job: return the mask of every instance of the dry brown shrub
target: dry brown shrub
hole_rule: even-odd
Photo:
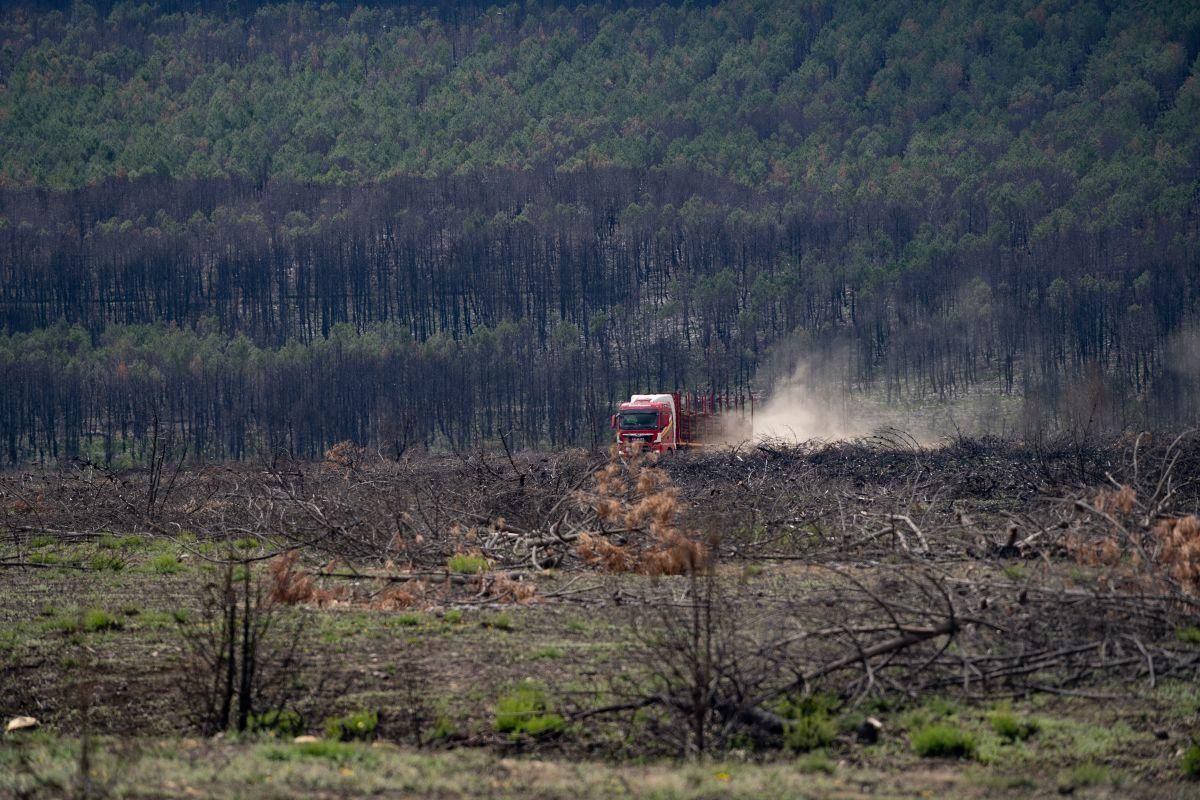
[[[298,564],[299,552],[294,550],[276,557],[269,562],[268,569],[271,581],[269,595],[271,601],[291,605],[309,602],[314,599],[315,588],[312,577]]]
[[[216,498],[211,498],[201,503],[199,510],[208,513],[221,513],[228,509],[231,505],[228,501]]]
[[[365,453],[364,449],[356,446],[349,439],[335,444],[325,452],[325,461],[329,464],[349,471],[355,469],[362,461]]]
[[[610,497],[606,497],[599,500],[595,505],[595,512],[600,519],[605,522],[611,522],[617,519],[620,515],[622,511],[622,506],[620,502]]]
[[[422,581],[414,581],[404,585],[392,585],[381,591],[369,605],[373,608],[380,610],[403,610],[425,601],[427,592],[427,585]]]
[[[485,596],[497,601],[524,604],[533,601],[537,596],[537,588],[533,584],[516,580],[502,573],[481,577],[482,592]]]
[[[1101,564],[1112,566],[1120,562],[1122,555],[1122,548],[1115,538],[1111,537],[1105,537],[1098,543],[1097,550],[1097,556]]]
[[[1115,566],[1121,563],[1126,553],[1125,549],[1117,539],[1111,536],[1097,537],[1087,537],[1077,534],[1066,538],[1065,543],[1067,551],[1076,562],[1083,566]],[[1130,551],[1131,557],[1136,555],[1136,551]]]
[[[682,503],[666,472],[647,465],[655,463],[653,459],[636,454],[625,460],[614,454],[613,460],[595,474],[595,491],[590,494],[585,493],[580,497],[594,512],[601,523],[620,523],[633,541],[628,545],[617,545],[607,539],[603,533],[581,533],[576,546],[576,553],[585,564],[612,572],[635,571],[651,575],[683,574],[706,565],[710,556],[708,550],[695,532],[682,530],[677,523]]]
[[[598,566],[609,572],[624,572],[631,569],[632,557],[626,548],[614,544],[601,537],[582,532],[579,537],[576,548],[578,555],[583,562],[591,566]]]
[[[1127,515],[1133,512],[1136,505],[1136,492],[1130,485],[1124,485],[1117,491],[1101,490],[1093,501],[1097,510],[1107,513],[1119,513]]]
[[[655,493],[645,496],[635,505],[626,512],[626,526],[630,528],[639,528],[649,519],[654,528],[666,532],[671,528],[672,521],[679,508],[678,497],[676,490],[672,488],[665,488]]]
[[[595,480],[597,493],[600,497],[623,494],[627,486],[620,479],[621,465],[616,462],[611,462],[604,468],[596,473]]]
[[[644,495],[649,495],[655,492],[656,489],[669,483],[669,477],[662,470],[651,468],[646,468],[641,470],[637,480],[637,491]]]
[[[1185,591],[1194,594],[1200,592],[1200,519],[1193,514],[1186,517],[1162,520],[1154,529],[1161,546],[1160,561]]]
[[[341,586],[331,588],[318,588],[314,590],[310,603],[319,607],[327,607],[348,604],[354,600],[353,594],[347,587]]]
[[[44,501],[43,496],[39,494],[33,503],[21,497],[13,499],[8,505],[9,510],[15,513],[26,514],[35,512],[42,508]]]
[[[705,567],[708,562],[708,548],[701,542],[678,531],[672,531],[668,536],[660,537],[660,545],[643,553],[639,560],[638,571],[648,575],[676,575],[687,574]]]

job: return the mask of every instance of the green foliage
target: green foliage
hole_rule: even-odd
[[[65,612],[48,619],[40,625],[41,629],[48,632],[58,632],[66,634],[91,633],[121,630],[123,626],[117,617],[102,609],[93,608]]]
[[[498,732],[507,733],[515,737],[525,734],[536,737],[559,732],[565,727],[565,720],[552,709],[541,686],[531,681],[525,681],[512,689],[498,700],[495,711],[495,728]]]
[[[491,565],[487,558],[478,554],[456,553],[448,559],[447,568],[450,572],[460,574],[476,574],[488,571]]]
[[[460,624],[463,619],[463,612],[459,609],[448,609],[443,616],[443,621],[448,624],[455,625]]]
[[[1026,740],[1036,733],[1040,726],[1036,720],[1020,718],[1008,710],[997,710],[989,716],[990,725],[997,734],[1010,742]]]
[[[786,724],[784,735],[784,743],[787,748],[795,752],[806,752],[830,745],[836,739],[837,731],[835,723],[823,715],[811,715],[801,717]]]
[[[148,561],[146,565],[147,570],[156,574],[175,574],[182,570],[183,566],[176,555],[169,553],[162,553],[155,556]]]
[[[505,612],[499,612],[481,618],[479,623],[480,627],[500,630],[507,632],[514,630],[515,625],[512,616]]]
[[[432,744],[449,741],[458,736],[459,732],[457,727],[449,716],[444,713],[440,713],[436,718],[432,727],[424,733],[423,738],[424,743],[428,744]]]
[[[1088,762],[1070,767],[1059,774],[1057,781],[1057,787],[1060,794],[1068,794],[1079,788],[1104,784],[1112,782],[1111,771],[1106,767],[1092,762]]]
[[[339,765],[354,763],[371,764],[375,760],[369,750],[361,744],[323,739],[317,741],[274,747],[265,751],[265,758],[274,761],[292,761],[299,758],[327,760]]]
[[[784,745],[793,752],[807,752],[828,746],[835,740],[838,732],[837,724],[832,717],[841,704],[841,700],[834,695],[825,693],[815,693],[786,699],[779,708],[780,715],[786,720],[784,734]]]
[[[373,711],[356,711],[341,717],[335,717],[327,719],[324,725],[326,739],[342,742],[355,741],[368,741],[373,739],[378,725],[378,714]]]
[[[111,630],[119,630],[122,626],[118,619],[108,612],[101,609],[90,609],[85,611],[82,617],[82,629],[86,632],[95,632]]]
[[[1051,163],[1092,166],[1104,188],[1105,161],[1136,162],[1139,141],[1153,134],[1174,145],[1176,161],[1193,152],[1186,56],[1166,7],[1077,3],[1035,21],[1020,3],[1000,3],[972,13],[939,14],[935,3],[888,7],[867,15],[854,4],[833,4],[828,19],[813,19],[802,4],[767,1],[749,12],[740,4],[724,2],[650,12],[591,6],[528,8],[521,26],[495,24],[485,15],[472,24],[384,9],[293,15],[284,24],[268,9],[247,17],[202,12],[178,17],[153,12],[129,23],[39,15],[36,38],[12,14],[1,18],[7,91],[0,99],[0,133],[9,151],[1,176],[12,182],[62,188],[85,186],[113,176],[203,178],[225,175],[329,183],[361,183],[392,174],[466,174],[498,167],[525,169],[545,161],[567,171],[598,163],[642,168],[683,164],[751,185],[818,186],[832,200],[840,191],[831,176],[868,172],[883,193],[908,184],[914,192],[943,176],[975,181],[980,156],[999,146],[997,173],[1031,141],[1045,143]],[[1037,208],[1046,192],[1017,187],[994,195],[999,208]],[[303,236],[317,224],[310,213],[294,209],[280,218],[289,237]],[[150,218],[135,223],[140,235],[167,234],[192,222]],[[1140,57],[1148,48],[1165,54],[1157,60]],[[262,223],[252,216],[239,218],[247,227]],[[1159,177],[1151,168],[1138,184]],[[196,44],[226,42],[221,50]]]
[[[97,545],[98,549],[119,550],[139,550],[148,547],[150,543],[145,537],[130,535],[118,537],[111,535],[105,535],[98,538]]]
[[[254,733],[268,733],[272,735],[286,737],[294,737],[303,733],[304,725],[302,716],[297,711],[285,709],[268,711],[258,714],[251,714],[247,722],[247,731]]]
[[[88,563],[91,569],[98,571],[122,571],[126,565],[125,559],[121,556],[115,553],[107,552],[99,552],[90,558]]]
[[[1190,644],[1200,644],[1200,627],[1192,626],[1184,626],[1176,629],[1175,634],[1178,641]]]
[[[1184,752],[1181,761],[1181,768],[1185,777],[1195,780],[1200,780],[1200,744],[1192,743]]]
[[[932,724],[919,729],[912,733],[910,738],[914,750],[919,756],[926,757],[969,758],[974,755],[976,747],[974,737],[959,728],[946,724]]]

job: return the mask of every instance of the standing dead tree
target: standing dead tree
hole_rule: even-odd
[[[213,579],[204,585],[199,600],[200,612],[194,617],[183,618],[179,621],[184,650],[183,675],[178,686],[193,723],[207,735],[227,730],[245,731],[256,714],[285,711],[298,697],[301,687],[299,675],[303,656],[303,619],[294,611],[285,612],[263,580],[257,576],[249,563],[231,558],[217,566]]]

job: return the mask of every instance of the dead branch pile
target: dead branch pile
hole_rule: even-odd
[[[905,563],[885,570],[815,567],[797,584],[767,597],[745,598],[712,576],[695,576],[678,595],[639,605],[635,614],[641,643],[632,660],[646,669],[622,676],[614,690],[618,703],[581,710],[577,717],[659,710],[664,724],[651,730],[682,751],[723,748],[739,737],[776,747],[791,725],[780,710],[797,699],[822,694],[850,707],[872,696],[917,698],[931,692],[986,700],[1042,692],[1093,695],[1097,683],[1106,679],[1123,685],[1143,680],[1149,688],[1168,676],[1194,678],[1200,668],[1200,650],[1176,635],[1197,620],[1198,600],[1171,587],[1100,582],[1086,589],[1056,579],[1016,580],[1000,571],[949,572],[928,563]]]
[[[199,544],[237,540],[258,544],[254,554],[264,560],[295,550],[312,566],[330,561],[419,572],[445,571],[454,554],[477,552],[497,570],[580,569],[673,573],[703,562],[713,546],[726,558],[789,559],[812,563],[882,562],[899,554],[942,564],[966,559],[1065,558],[1085,563],[1168,558],[1183,581],[1195,560],[1185,519],[1200,510],[1200,451],[1191,433],[1176,437],[1141,435],[1098,444],[1025,445],[993,440],[961,440],[933,449],[895,438],[844,443],[774,444],[671,455],[652,463],[573,451],[556,454],[467,453],[449,456],[417,455],[393,462],[345,444],[330,450],[323,464],[278,458],[255,465],[161,465],[151,470],[106,470],[87,464],[54,471],[0,473],[0,514],[18,553],[4,565],[25,564],[20,548],[36,535],[68,543],[114,532],[174,537],[200,557]]]

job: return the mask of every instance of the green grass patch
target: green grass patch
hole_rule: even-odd
[[[779,715],[786,720],[783,739],[785,747],[794,752],[807,752],[828,746],[837,738],[838,726],[833,718],[841,702],[835,695],[819,693],[809,695],[787,698],[779,706]]]
[[[161,553],[150,559],[145,565],[145,570],[152,573],[162,575],[179,573],[184,567],[177,556],[171,553]]]
[[[31,538],[29,542],[29,547],[36,549],[53,545],[57,541],[54,537],[47,535],[36,535]]]
[[[449,609],[444,614],[442,618],[445,623],[455,625],[460,624],[463,620],[463,612],[459,609]]]
[[[1192,744],[1185,750],[1181,760],[1181,769],[1185,777],[1194,780],[1200,779],[1200,744]]]
[[[66,634],[91,633],[120,630],[123,626],[116,616],[102,609],[93,608],[89,609],[65,612],[55,617],[47,619],[38,626],[41,631],[48,633],[61,633]]]
[[[1035,719],[1021,718],[1007,710],[996,710],[988,718],[993,731],[1002,738],[1010,742],[1027,740],[1039,730],[1039,724]]]
[[[800,717],[787,723],[784,734],[784,745],[793,752],[806,752],[825,747],[833,743],[837,735],[837,728],[834,722],[824,715],[809,715]]]
[[[798,771],[805,774],[815,774],[820,773],[832,775],[836,772],[836,765],[825,750],[816,750],[797,758],[795,765]]]
[[[480,554],[456,553],[447,560],[447,571],[458,574],[477,574],[490,571],[491,565],[487,558]]]
[[[81,627],[84,632],[99,632],[111,630],[120,630],[122,626],[119,620],[113,615],[102,609],[89,609],[82,613],[81,622]]]
[[[914,751],[921,757],[970,758],[974,756],[976,749],[976,742],[971,734],[957,727],[946,724],[932,724],[918,729],[911,734],[911,743]]]
[[[1112,775],[1108,768],[1093,762],[1079,764],[1062,771],[1058,776],[1057,787],[1060,794],[1070,793],[1080,788],[1112,783]]]
[[[1027,571],[1023,565],[1019,564],[1010,564],[1002,568],[1002,573],[1010,580],[1017,582],[1023,581],[1027,579],[1028,575]]]
[[[515,626],[511,615],[505,612],[498,613],[486,616],[480,620],[480,627],[485,628],[497,629],[504,631],[512,631]]]
[[[16,630],[8,629],[0,629],[0,653],[11,656],[18,648],[22,643],[22,638]]]
[[[124,569],[126,565],[125,559],[121,556],[114,552],[100,552],[91,557],[88,563],[91,569],[98,571],[120,571]]]
[[[1078,760],[1104,761],[1116,753],[1124,752],[1139,740],[1150,738],[1148,733],[1134,731],[1126,722],[1108,722],[1101,724],[1091,721],[1081,721],[1066,719],[1041,718],[1038,736],[1039,748],[1054,749],[1070,754]]]
[[[423,741],[428,744],[431,744],[450,741],[458,736],[459,732],[457,727],[449,716],[445,714],[440,714],[435,720],[433,726],[423,734]]]
[[[496,705],[495,714],[495,728],[498,732],[507,733],[514,737],[524,734],[532,736],[542,736],[561,731],[565,726],[565,719],[553,711],[541,686],[531,681],[526,681],[511,690],[500,698]]]
[[[1178,641],[1190,644],[1200,644],[1200,627],[1192,626],[1181,627],[1176,629],[1175,634]]]
[[[268,760],[280,762],[294,761],[300,759],[316,759],[330,761],[340,766],[351,763],[357,763],[367,765],[375,763],[374,754],[362,744],[329,740],[325,739],[316,741],[284,746],[273,747],[265,751],[265,756]]]

